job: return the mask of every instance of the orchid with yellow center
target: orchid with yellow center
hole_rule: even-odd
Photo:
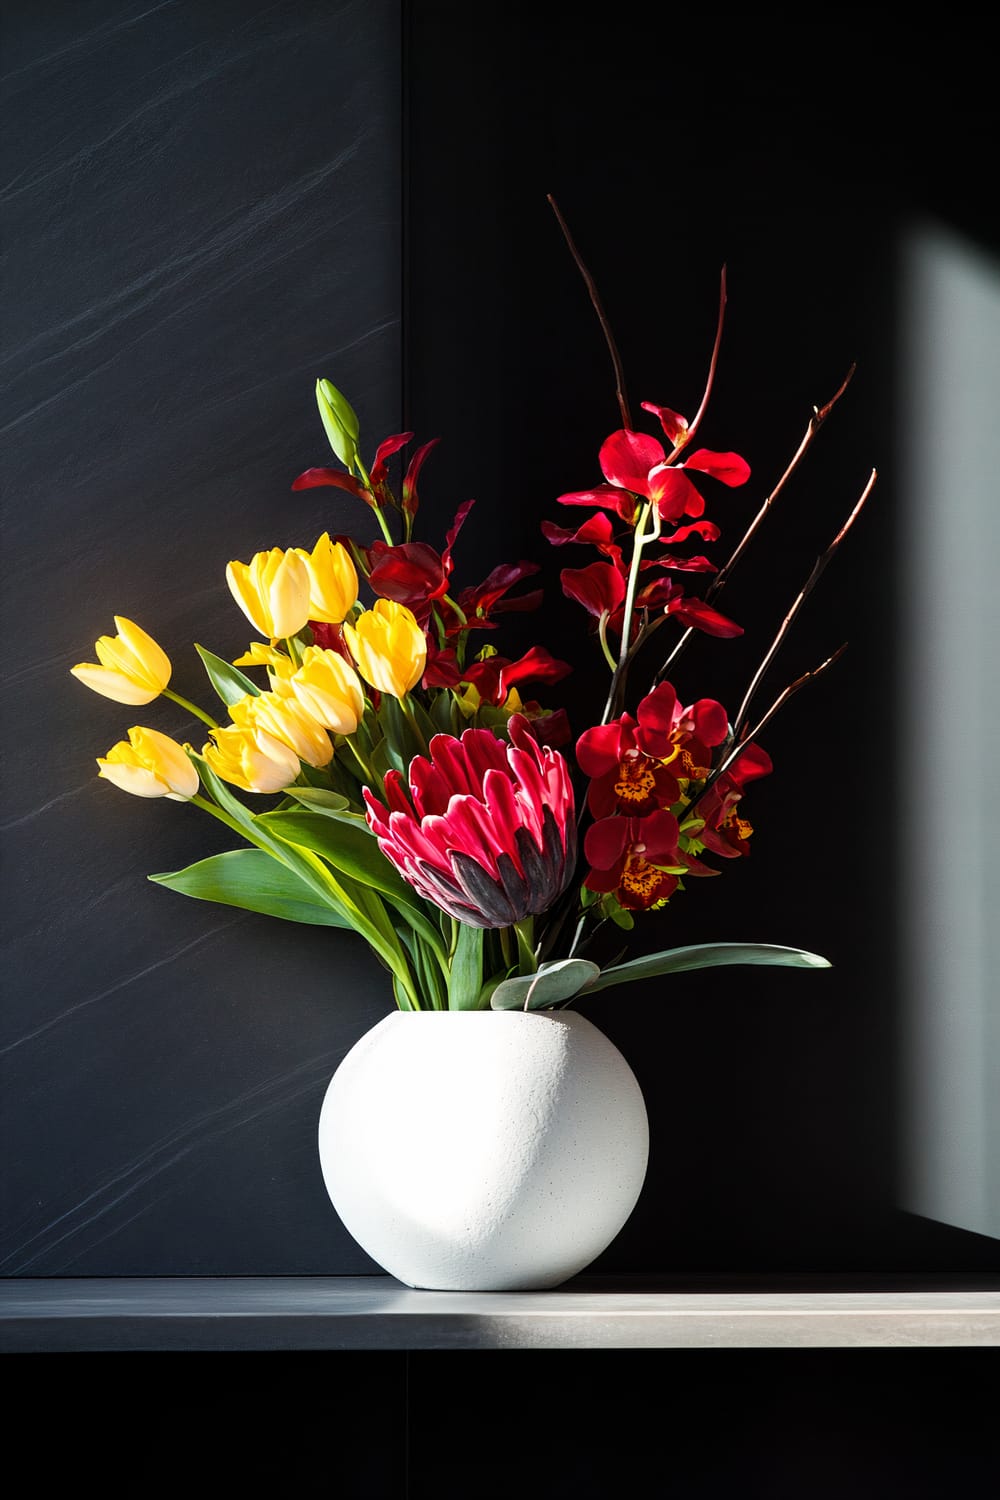
[[[147,704],[157,698],[167,687],[171,677],[171,663],[165,652],[146,632],[133,622],[123,617],[114,616],[117,636],[102,636],[95,642],[95,651],[101,664],[79,663],[71,669],[72,675],[96,692],[114,701],[134,706]]]
[[[336,625],[344,621],[357,601],[359,583],[356,569],[348,549],[341,542],[333,542],[325,531],[315,544],[311,553],[299,548],[292,549],[304,562],[309,576],[309,594],[308,619]]]
[[[226,577],[230,590],[238,605],[256,629],[273,640],[292,637],[306,625],[310,612],[310,573],[305,561],[297,551],[274,548],[254,555],[249,564],[233,560],[227,565]]]
[[[419,683],[426,665],[427,647],[424,632],[410,608],[393,601],[379,598],[371,609],[363,611],[352,625],[344,624],[344,636],[362,676],[377,691],[401,699]]]
[[[145,798],[164,797],[186,802],[197,794],[200,782],[196,767],[177,741],[153,729],[137,726],[128,730],[128,741],[115,744],[105,757],[98,757],[99,775],[126,792]]]

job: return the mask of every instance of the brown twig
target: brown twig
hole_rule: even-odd
[[[614,367],[616,384],[616,395],[624,429],[633,430],[632,421],[626,392],[623,368],[619,352],[593,278],[581,256],[552,194],[547,194],[547,199],[555,214],[571,254],[585,283],[602,328]]]
[[[799,611],[843,541],[860,513],[875,483],[877,471],[873,469],[861,495],[847,518],[830,544],[816,562],[809,576],[786,615],[769,649],[762,660],[745,694],[734,722],[734,737],[738,744],[745,739],[744,730],[747,711],[760,683],[788,633]]]
[[[723,264],[720,276],[720,297],[716,332],[703,396],[695,416],[687,427],[682,438],[676,444],[665,461],[672,464],[694,436],[701,422],[708,404],[716,373],[723,329],[725,309],[727,301],[726,278],[726,268]]]
[[[838,390],[822,407],[813,407],[813,414],[797,449],[777,483],[767,496],[735,549],[706,590],[704,597],[706,603],[712,601],[725,585],[754,536],[804,457],[820,429],[845,391],[857,367],[853,362]],[[654,677],[654,686],[663,680],[694,632],[694,627],[688,627],[682,634]]]
[[[700,790],[683,814],[684,821],[692,817],[697,806],[710,789],[744,752],[755,738],[790,698],[803,687],[815,680],[841,657],[848,647],[846,642],[841,647],[817,667],[801,676],[785,688],[758,723],[730,751],[708,777]]]

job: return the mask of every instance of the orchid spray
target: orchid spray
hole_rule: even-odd
[[[455,550],[474,503],[459,506],[440,550],[415,536],[422,471],[437,437],[413,449],[396,485],[389,472],[415,434],[392,434],[363,462],[358,417],[345,395],[326,378],[316,382],[317,409],[337,464],[306,469],[291,489],[336,486],[370,509],[380,535],[369,543],[324,532],[310,549],[276,547],[225,567],[229,593],[257,635],[233,662],[195,646],[221,708],[212,713],[170,690],[170,657],[142,627],[120,617],[95,647],[99,661],[72,668],[78,681],[120,704],[147,705],[163,695],[192,713],[201,743],[175,741],[153,727],[136,725],[97,762],[100,777],[135,795],[187,802],[227,826],[238,846],[152,880],[176,892],[284,920],[354,930],[390,973],[396,1006],[404,1010],[549,1009],[624,983],[706,966],[747,963],[829,968],[826,958],[795,947],[738,942],[677,946],[628,959],[623,956],[637,923],[671,906],[688,884],[747,854],[752,830],[743,812],[747,787],[774,769],[759,736],[788,699],[831,667],[845,647],[788,685],[763,713],[754,708],[759,687],[799,611],[865,504],[875,473],[792,603],[733,715],[711,697],[685,702],[672,683],[675,666],[693,632],[734,639],[743,629],[718,609],[718,596],[852,377],[810,418],[798,448],[728,560],[720,568],[699,550],[720,539],[698,484],[703,475],[732,488],[749,482],[750,466],[741,455],[694,446],[714,382],[727,301],[723,269],[716,331],[702,402],[691,421],[664,405],[641,402],[651,434],[634,425],[620,358],[597,291],[554,200],[548,199],[589,292],[612,358],[621,423],[598,447],[599,482],[555,497],[560,505],[588,512],[580,525],[541,524],[550,545],[592,548],[593,561],[560,570],[562,594],[591,617],[593,649],[608,673],[592,723],[571,727],[565,707],[542,700],[573,668],[538,643],[511,659],[491,643],[506,613],[539,610],[543,591],[520,587],[542,570],[534,561],[500,562],[477,585],[455,585]],[[609,965],[595,961],[595,936],[610,927],[626,946]],[[630,690],[639,663],[647,673],[641,697]],[[701,593],[691,592],[677,577],[709,580]]]

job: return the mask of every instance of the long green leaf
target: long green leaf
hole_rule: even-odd
[[[446,960],[440,932],[430,921],[425,904],[381,852],[374,836],[365,824],[341,822],[335,811],[333,817],[300,808],[260,814],[258,821],[274,833],[318,854],[343,875],[385,896],[413,932],[433,950],[442,966]]]
[[[763,944],[720,943],[681,947],[638,958],[623,964],[605,969],[587,987],[588,995],[622,983],[690,970],[727,965],[768,965],[815,969],[832,967],[829,961],[818,954],[792,947]]]
[[[483,985],[483,956],[484,930],[460,922],[454,953],[451,960],[448,996],[450,1010],[472,1010],[480,1007],[480,996]]]
[[[233,795],[201,756],[195,756],[204,788],[226,815],[227,820],[252,844],[264,849],[296,873],[320,901],[326,902],[345,917],[349,926],[359,932],[393,972],[403,988],[414,987],[408,957],[377,893],[344,877],[338,880],[327,864],[311,850],[275,835],[263,824],[263,815],[254,815]],[[418,1000],[414,988],[412,998]]]
[[[412,898],[412,891],[381,851],[374,836],[366,826],[337,821],[321,812],[314,812],[303,808],[269,812],[259,815],[257,822],[282,838],[309,849],[327,859],[336,869],[368,886],[401,899]]]
[[[267,853],[256,848],[219,853],[178,871],[148,876],[151,881],[191,897],[301,923],[350,929],[350,923],[330,905],[317,901],[310,889],[289,869]]]
[[[201,659],[212,686],[224,704],[228,707],[241,700],[248,695],[259,696],[262,690],[234,666],[195,643],[195,648]]]

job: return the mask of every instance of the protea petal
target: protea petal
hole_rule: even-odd
[[[557,751],[536,741],[525,716],[514,714],[509,721],[509,745],[488,730],[470,728],[459,738],[441,734],[431,738],[429,758],[418,757],[411,763],[408,788],[396,772],[386,776],[386,806],[364,788],[369,824],[384,855],[419,893],[468,926],[503,927],[546,909],[565,887],[573,871],[576,851],[574,796],[568,764]]]

